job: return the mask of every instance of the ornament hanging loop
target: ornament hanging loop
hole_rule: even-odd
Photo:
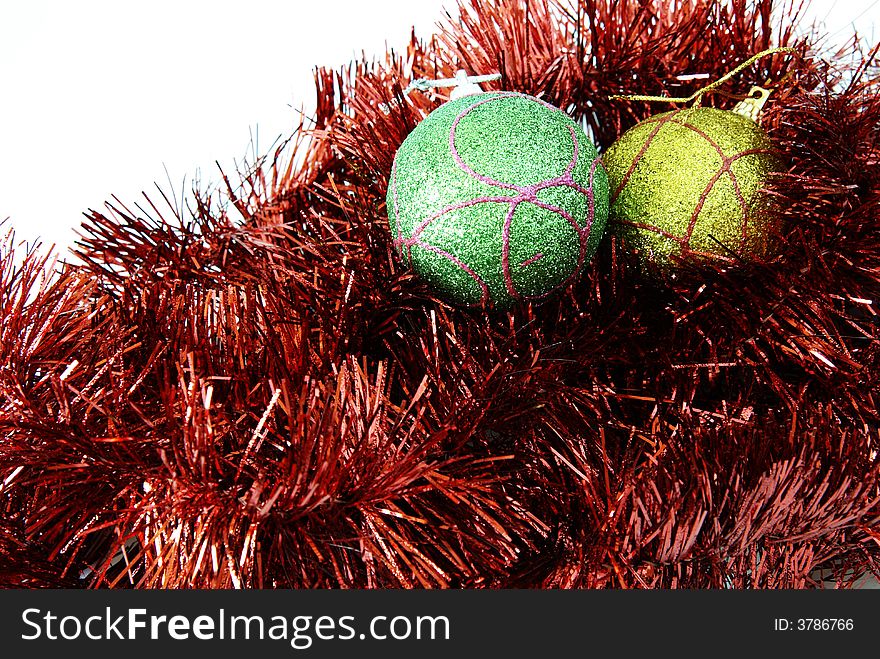
[[[495,73],[473,76],[469,76],[465,70],[458,70],[454,78],[434,79],[435,80],[421,78],[412,80],[408,86],[402,92],[404,97],[408,96],[412,91],[428,92],[436,88],[443,88],[454,87],[450,95],[450,101],[469,95],[483,93],[479,83],[497,80],[501,78],[501,73]],[[387,104],[380,104],[380,109],[387,114],[390,110]]]
[[[465,70],[458,70],[453,78],[437,79],[433,80],[425,79],[419,79],[413,80],[403,93],[407,96],[412,90],[425,91],[437,88],[455,87],[450,95],[450,101],[465,96],[483,92],[478,83],[497,80],[501,78],[501,73],[495,73],[483,75],[469,76]]]
[[[608,97],[612,100],[622,100],[656,102],[693,103],[693,107],[699,107],[705,94],[714,92],[717,88],[762,58],[779,53],[796,53],[797,49],[790,47],[777,47],[764,50],[752,56],[716,80],[686,97],[673,97],[642,95],[616,94]],[[749,94],[750,98],[757,90],[761,97],[758,101],[762,107],[770,91],[757,87],[753,87]]]

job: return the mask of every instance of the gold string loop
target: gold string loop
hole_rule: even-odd
[[[608,98],[612,100],[622,100],[656,102],[689,103],[694,102],[695,108],[699,106],[703,95],[712,91],[733,77],[759,60],[770,55],[786,52],[791,53],[797,53],[796,49],[791,47],[777,47],[764,50],[752,56],[718,79],[693,93],[687,97],[673,97],[629,94],[615,94]]]

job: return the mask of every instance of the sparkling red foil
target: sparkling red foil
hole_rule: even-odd
[[[0,273],[0,583],[7,586],[143,587],[812,587],[826,578],[843,585],[878,567],[878,301],[880,297],[880,93],[866,52],[832,62],[776,56],[724,88],[733,95],[789,71],[763,123],[791,169],[770,183],[781,209],[781,255],[745,270],[695,265],[674,278],[642,276],[611,240],[603,244],[578,286],[563,296],[498,314],[452,308],[436,298],[396,259],[383,200],[394,151],[418,120],[443,99],[399,91],[414,77],[449,77],[462,66],[475,73],[502,72],[501,88],[539,96],[585,121],[602,147],[658,108],[642,103],[606,100],[611,93],[680,94],[701,83],[675,77],[703,72],[713,78],[770,44],[793,45],[806,55],[815,37],[794,37],[794,11],[765,2],[584,2],[574,5],[474,1],[463,8],[462,21],[375,64],[359,63],[340,73],[319,69],[317,123],[250,171],[223,179],[243,224],[204,192],[188,213],[163,195],[90,213],[77,251],[84,264],[64,266],[54,278],[42,278],[41,257],[4,243]]]

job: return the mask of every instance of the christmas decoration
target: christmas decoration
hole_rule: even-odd
[[[870,53],[852,44],[828,62],[811,56],[819,37],[794,21],[796,10],[765,2],[662,0],[574,2],[478,1],[464,3],[456,21],[373,64],[361,62],[342,72],[318,69],[315,123],[297,130],[283,149],[236,176],[225,176],[223,195],[198,192],[181,208],[157,195],[135,206],[116,201],[87,215],[74,258],[53,267],[45,253],[0,239],[0,586],[123,588],[843,588],[880,571],[880,483],[878,391],[880,387],[880,221],[880,81]],[[760,121],[787,167],[765,183],[777,204],[778,255],[737,269],[709,259],[698,278],[676,277],[661,286],[632,270],[617,238],[604,239],[577,284],[535,306],[515,303],[508,314],[483,314],[441,303],[396,252],[386,202],[395,152],[437,102],[426,94],[402,95],[406,80],[454,76],[457,69],[500,72],[500,87],[544,99],[586,125],[603,153],[628,129],[657,112],[645,101],[608,98],[634,88],[652,95],[687,96],[698,83],[676,77],[684,70],[714,79],[770,44],[795,48],[799,57],[779,53],[758,63],[754,79],[780,81]],[[732,78],[724,91],[744,97],[749,85]]]
[[[389,220],[395,246],[405,261],[444,296],[458,304],[473,305],[493,301],[498,308],[507,308],[514,299],[541,298],[572,281],[593,254],[602,236],[608,211],[608,182],[596,151],[580,127],[557,108],[527,95],[505,92],[469,94],[443,104],[422,121],[404,141],[395,157],[387,197]]]
[[[772,219],[761,215],[759,193],[765,185],[769,174],[780,169],[779,159],[766,136],[754,122],[735,113],[711,108],[694,108],[661,114],[643,122],[626,133],[614,144],[605,157],[614,190],[613,217],[634,248],[653,262],[668,265],[672,262],[669,256],[696,255],[728,259],[762,257],[767,250]]]
[[[644,260],[668,269],[677,262],[674,257],[706,257],[728,261],[754,261],[767,255],[773,241],[773,213],[762,193],[770,174],[782,170],[782,162],[766,134],[756,122],[769,92],[753,86],[752,95],[731,111],[700,107],[684,108],[654,116],[631,128],[613,144],[604,157],[612,188],[612,215],[616,230]],[[767,51],[747,60],[749,64],[774,51]],[[720,80],[732,78],[733,71]],[[715,85],[700,90],[704,94]]]

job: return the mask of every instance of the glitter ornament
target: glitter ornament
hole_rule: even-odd
[[[725,261],[762,259],[772,247],[773,223],[770,205],[761,192],[770,174],[781,169],[781,162],[766,134],[755,121],[768,92],[755,88],[761,95],[760,103],[743,102],[733,111],[697,107],[685,108],[651,117],[627,131],[603,156],[611,187],[611,221],[617,234],[624,236],[626,244],[637,251],[643,260],[669,270],[676,262],[675,257],[700,257]]]
[[[405,261],[445,299],[460,305],[479,305],[491,302],[498,308],[507,308],[517,299],[539,299],[571,283],[595,251],[603,233],[608,213],[608,181],[595,149],[580,127],[558,108],[536,98],[513,92],[486,92],[454,97],[427,116],[404,141],[395,156],[387,197],[389,223],[395,247]]]

